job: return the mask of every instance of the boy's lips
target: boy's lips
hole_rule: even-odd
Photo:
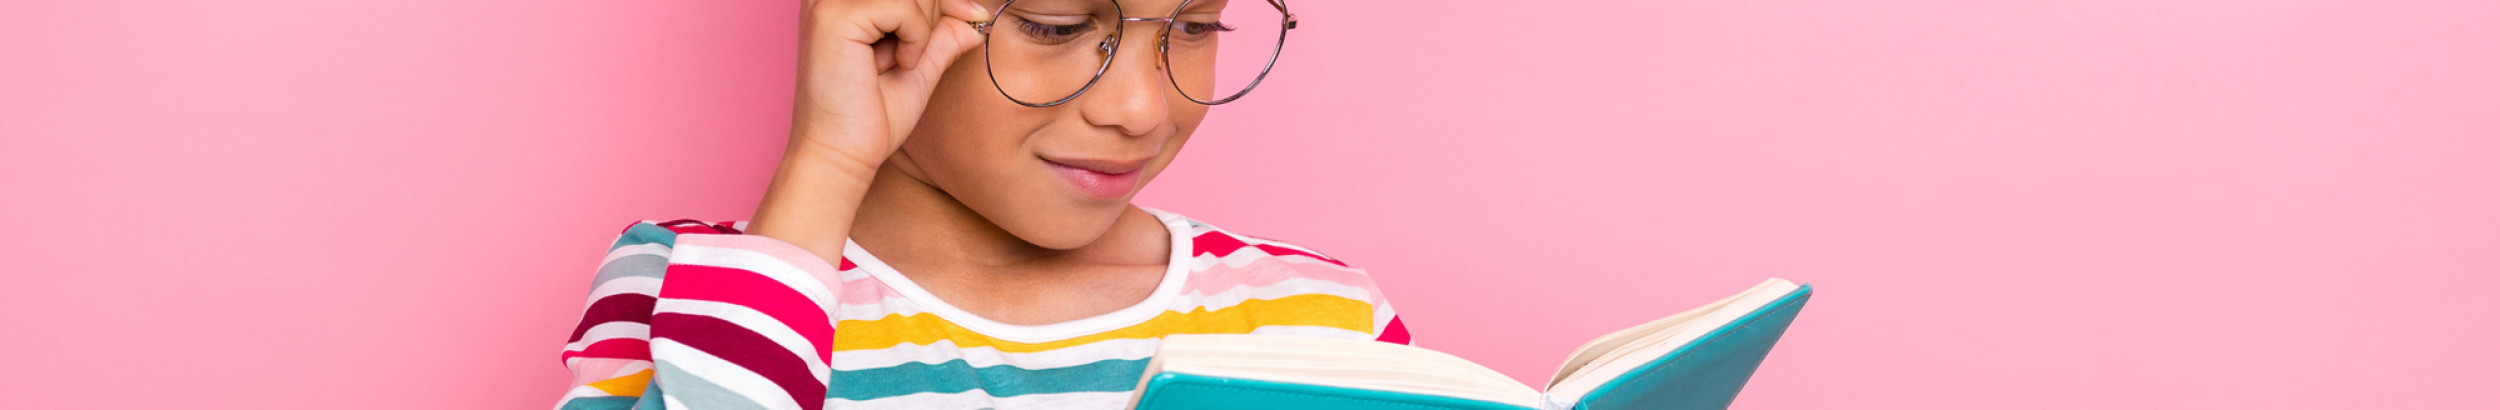
[[[1130,173],[1141,169],[1151,158],[1122,161],[1094,159],[1060,158],[1044,156],[1040,159],[1053,164],[1111,175],[1117,175]]]
[[[1078,191],[1089,197],[1100,200],[1116,199],[1129,194],[1138,184],[1140,171],[1147,160],[1120,161],[1073,159],[1062,159],[1043,157],[1043,161],[1056,171]]]

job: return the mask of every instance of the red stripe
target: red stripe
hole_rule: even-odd
[[[664,337],[722,359],[745,370],[766,378],[782,388],[804,409],[822,409],[827,386],[818,382],[802,358],[752,330],[718,318],[690,314],[660,313],[653,316],[653,338]]]
[[[586,309],[582,319],[572,333],[568,343],[580,341],[586,331],[599,324],[616,321],[624,321],[636,323],[648,323],[656,299],[649,295],[630,293],[620,293],[601,298]]]
[[[858,266],[846,257],[838,258],[838,270],[845,271],[854,269]]]
[[[1410,344],[1411,338],[1409,333],[1402,321],[1399,317],[1393,316],[1386,327],[1380,334],[1376,341],[1400,344]]]
[[[579,351],[565,351],[559,359],[566,362],[575,357],[598,358],[612,358],[642,360],[650,360],[650,355],[648,341],[643,339],[620,338],[606,340],[594,343]]]
[[[789,327],[811,342],[820,360],[829,361],[831,336],[834,330],[828,312],[797,290],[763,275],[740,269],[698,265],[671,265],[664,276],[661,297],[668,299],[701,300],[734,304],[757,310]]]

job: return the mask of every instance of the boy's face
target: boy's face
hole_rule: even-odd
[[[1131,198],[1170,163],[1208,112],[1208,106],[1192,102],[1176,92],[1157,61],[1154,36],[1158,23],[1129,22],[1115,58],[1097,83],[1074,100],[1048,108],[1027,107],[1008,100],[993,85],[980,48],[960,57],[943,75],[921,120],[899,153],[920,171],[918,176],[1015,236],[1046,249],[1071,249],[1094,243],[1126,209]],[[1157,17],[1178,7],[1180,0],[1126,0],[1119,3],[1130,17]],[[1015,35],[1013,29],[1001,27],[993,35]],[[983,0],[985,6],[996,11],[999,1]]]

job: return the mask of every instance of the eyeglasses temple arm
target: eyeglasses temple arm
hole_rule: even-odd
[[[1294,14],[1290,13],[1287,6],[1280,0],[1268,0],[1269,3],[1285,14],[1284,19],[1284,29],[1288,30],[1297,28],[1298,24],[1298,20]]]

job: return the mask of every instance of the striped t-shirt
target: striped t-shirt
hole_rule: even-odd
[[[573,386],[557,404],[557,409],[1113,409],[1125,407],[1147,361],[1164,335],[1198,333],[1288,334],[1408,343],[1407,330],[1365,272],[1303,247],[1233,233],[1168,212],[1146,208],[1172,233],[1172,254],[1164,277],[1146,301],[1114,312],[1048,325],[1012,325],[981,318],[940,300],[855,244],[847,244],[841,260],[831,263],[784,241],[738,234],[745,224],[694,221],[642,222],[627,227],[600,266],[582,318],[561,356],[573,375]]]

